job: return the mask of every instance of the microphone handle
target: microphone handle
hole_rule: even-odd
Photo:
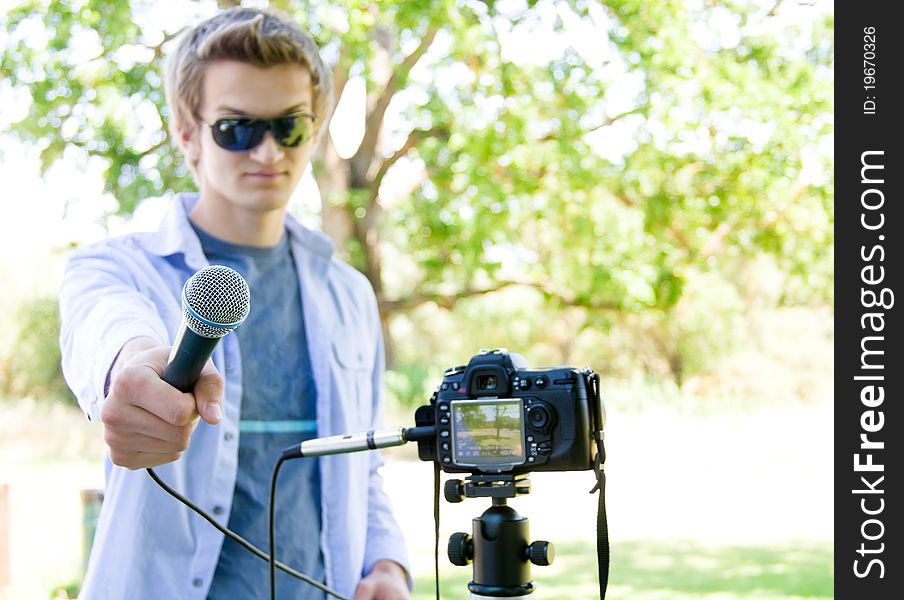
[[[189,329],[183,321],[162,376],[163,380],[183,392],[188,392],[192,390],[204,366],[211,355],[220,338],[209,338],[198,335]]]

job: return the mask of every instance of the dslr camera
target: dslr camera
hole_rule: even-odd
[[[602,435],[605,415],[599,392],[599,376],[590,369],[579,370],[569,367],[531,369],[520,354],[499,349],[481,352],[471,358],[467,366],[454,367],[445,371],[444,378],[428,404],[415,410],[415,421],[418,426],[435,427],[435,438],[418,441],[419,459],[426,461],[435,461],[444,472],[459,473],[517,475],[534,471],[576,471],[593,469],[597,438]]]

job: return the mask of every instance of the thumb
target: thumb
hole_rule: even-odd
[[[194,387],[194,395],[198,412],[205,421],[212,425],[218,424],[222,417],[222,403],[224,387],[223,379],[215,367],[212,361],[208,360]]]

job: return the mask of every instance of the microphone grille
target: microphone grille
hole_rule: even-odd
[[[183,315],[188,328],[198,335],[209,338],[221,338],[240,325],[248,315],[250,308],[250,290],[244,278],[236,271],[228,267],[220,265],[212,265],[199,270],[187,280],[183,288],[182,299]]]

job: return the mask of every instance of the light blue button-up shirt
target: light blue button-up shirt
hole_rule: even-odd
[[[144,335],[170,346],[181,321],[180,293],[183,283],[193,272],[209,264],[187,217],[198,198],[194,194],[177,195],[158,232],[134,234],[101,242],[75,251],[68,262],[60,294],[63,371],[69,385],[90,420],[99,420],[111,365],[124,343]],[[213,576],[224,536],[203,519],[160,489],[143,470],[133,471],[113,465],[107,457],[105,495],[81,599],[204,599]],[[286,224],[296,265],[305,313],[305,330],[316,388],[317,429],[320,436],[367,430],[382,425],[383,350],[379,316],[373,290],[364,276],[332,256],[332,244],[325,235],[308,230],[288,216]],[[377,470],[383,462],[377,451],[320,457],[322,540],[327,585],[350,598],[359,579],[380,559],[394,560],[408,569],[405,545]],[[237,470],[242,377],[238,339],[230,334],[217,346],[212,359],[225,380],[222,421],[214,427],[200,420],[187,451],[178,461],[155,468],[162,478],[224,524],[228,522]],[[276,525],[283,530],[293,528],[291,520]]]

